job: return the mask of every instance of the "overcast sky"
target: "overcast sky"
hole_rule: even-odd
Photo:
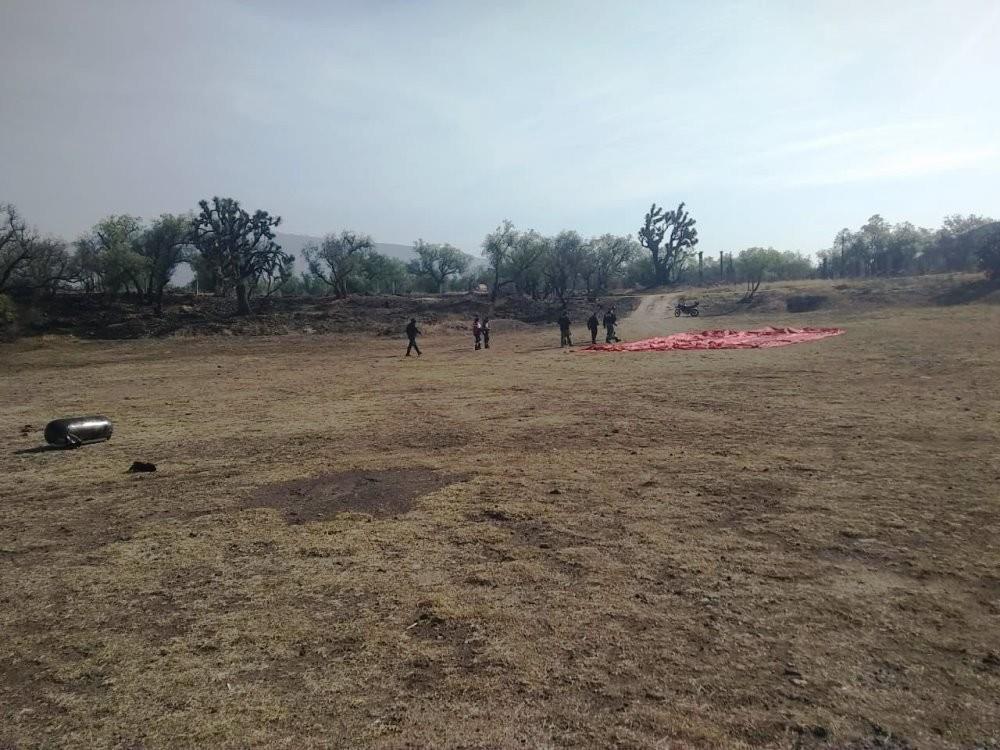
[[[39,229],[72,238],[110,212],[152,216],[191,209],[202,196],[227,195],[284,217],[283,231],[316,234],[354,227],[383,242],[448,241],[477,253],[483,236],[504,218],[549,234],[570,227],[584,234],[635,233],[649,204],[688,202],[707,252],[765,245],[811,252],[829,245],[839,227],[860,225],[873,213],[935,227],[947,212],[978,212],[1000,217],[1000,0],[612,2],[329,2],[325,0],[0,0],[0,202],[14,202]]]

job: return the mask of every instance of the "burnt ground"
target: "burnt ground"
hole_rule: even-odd
[[[277,483],[260,488],[249,498],[245,508],[277,508],[289,523],[305,523],[332,519],[338,514],[347,512],[363,514],[378,518],[400,515],[409,512],[415,499],[460,480],[455,477],[424,469],[393,469],[358,472],[343,472]]]
[[[410,318],[415,316],[421,326],[469,329],[474,316],[489,316],[502,325],[555,323],[562,306],[555,300],[537,300],[525,297],[501,297],[493,304],[485,294],[416,295],[353,295],[343,300],[319,297],[273,297],[254,300],[254,315],[237,316],[233,299],[191,294],[173,294],[166,296],[163,317],[157,317],[151,307],[127,298],[109,299],[101,295],[64,294],[34,305],[22,302],[15,333],[24,336],[62,334],[91,339],[127,339],[171,336],[321,334],[367,334],[399,336]],[[634,308],[636,298],[628,296],[603,297],[591,302],[579,296],[568,299],[569,315],[582,324],[596,305],[616,305],[622,316]]]

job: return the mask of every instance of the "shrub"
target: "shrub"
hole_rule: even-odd
[[[979,265],[989,279],[996,280],[1000,280],[1000,233],[996,233],[985,241],[978,251]]]
[[[9,324],[14,322],[16,316],[16,312],[14,304],[10,297],[0,293],[0,324]]]
[[[792,313],[808,312],[820,308],[827,298],[821,295],[801,295],[788,297],[786,301],[786,311]]]

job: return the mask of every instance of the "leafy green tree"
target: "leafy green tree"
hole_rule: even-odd
[[[286,283],[281,287],[280,292],[282,296],[322,296],[328,289],[327,285],[314,275],[307,271],[297,274],[292,274]]]
[[[228,296],[231,290],[228,286],[219,269],[216,265],[198,252],[194,252],[189,257],[188,261],[194,273],[194,278],[190,284],[194,291],[204,293],[210,293],[220,297]]]
[[[656,285],[657,281],[656,270],[653,264],[652,258],[648,255],[643,255],[635,258],[624,270],[624,276],[625,282],[628,286],[648,288]]]
[[[741,278],[746,283],[746,291],[741,302],[750,302],[759,288],[768,270],[780,266],[782,259],[781,254],[773,248],[752,247],[741,251],[737,259],[737,270]]]
[[[163,214],[148,227],[137,242],[137,253],[145,259],[145,269],[144,292],[147,300],[154,303],[156,315],[162,315],[162,304],[164,291],[179,264],[190,260],[190,240],[192,228],[191,217]]]
[[[274,240],[274,230],[281,222],[280,217],[273,217],[266,211],[258,210],[251,214],[242,208],[238,201],[231,198],[213,197],[211,202],[204,200],[199,202],[200,211],[194,216],[190,238],[191,243],[200,253],[210,268],[236,290],[238,314],[249,314],[251,310],[249,302],[253,290],[262,278],[273,275],[288,262],[289,257]]]
[[[540,269],[548,287],[564,305],[567,297],[575,286],[578,275],[584,262],[586,253],[583,240],[576,231],[563,231],[545,243],[544,254],[541,259]]]
[[[665,211],[654,203],[644,218],[644,222],[638,233],[640,242],[651,254],[657,284],[664,285],[677,282],[698,241],[698,234],[695,228],[695,221],[684,208],[685,204],[681,202],[676,210]]]
[[[137,251],[143,232],[142,220],[138,217],[127,215],[112,215],[97,223],[90,232],[76,242],[78,261],[85,289],[89,291],[100,291],[113,295],[132,290],[141,297],[144,291],[143,281],[148,271],[148,260]]]
[[[917,259],[923,255],[931,243],[931,234],[929,230],[917,227],[908,221],[893,226],[887,238],[883,266],[883,272],[890,275],[900,275],[914,272],[917,267]]]
[[[641,247],[631,236],[621,236],[610,234],[606,234],[590,241],[595,257],[595,273],[594,290],[588,285],[588,296],[594,291],[600,293],[606,292],[610,287],[612,279],[620,277],[625,267],[639,255]]]
[[[331,234],[326,235],[318,247],[314,244],[307,246],[303,251],[310,272],[333,289],[335,297],[344,298],[349,294],[352,281],[356,282],[363,261],[366,255],[374,251],[374,242],[371,236],[344,229],[339,235]]]
[[[502,223],[492,232],[487,235],[483,242],[482,253],[487,259],[492,278],[491,293],[491,300],[495,301],[501,290],[504,286],[513,282],[512,278],[504,278],[504,274],[509,265],[508,261],[518,241],[520,233],[509,219],[504,219]]]
[[[478,290],[481,284],[488,288],[490,283],[490,274],[488,269],[481,265],[470,266],[468,271],[460,276],[451,280],[450,287],[453,291],[473,292]]]
[[[369,252],[362,258],[359,268],[360,277],[364,280],[365,290],[377,293],[387,292],[396,293],[408,289],[411,285],[411,278],[406,265],[401,260],[376,252]]]
[[[549,250],[552,242],[534,230],[527,230],[519,233],[505,264],[505,275],[520,293],[537,298],[541,296],[543,281],[543,275],[541,271],[541,260]]]
[[[994,223],[994,220],[988,217],[972,214],[966,215],[953,214],[945,217],[941,227],[934,235],[933,242],[926,252],[925,265],[929,270],[942,271],[970,271],[976,268],[978,263],[978,249],[973,232],[981,227]]]
[[[994,223],[990,232],[984,234],[980,241],[977,253],[979,267],[990,280],[1000,280],[1000,223]]]
[[[409,265],[409,272],[415,276],[429,280],[436,292],[443,292],[448,279],[463,273],[470,267],[470,258],[456,248],[449,244],[431,244],[419,239],[414,243],[414,250],[417,256]]]

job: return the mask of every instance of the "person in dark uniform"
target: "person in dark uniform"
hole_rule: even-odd
[[[405,331],[408,338],[408,345],[405,356],[411,356],[411,349],[416,351],[417,355],[420,356],[421,352],[416,342],[416,337],[422,333],[417,327],[415,318],[411,318],[410,322],[406,327]]]
[[[592,341],[592,345],[596,345],[599,325],[597,314],[595,310],[587,321],[587,326],[591,334]]]
[[[483,344],[485,349],[489,349],[490,343],[490,333],[489,318],[484,316],[482,323],[482,330]]]
[[[481,350],[482,328],[479,317],[477,315],[474,320],[472,328],[474,339],[474,346],[475,350]]]
[[[564,309],[557,321],[559,325],[561,337],[561,347],[572,346],[570,327],[571,322],[565,309]]]
[[[606,333],[606,343],[611,343],[619,341],[615,331],[616,321],[616,317],[613,306],[605,314],[603,318],[603,323]]]

